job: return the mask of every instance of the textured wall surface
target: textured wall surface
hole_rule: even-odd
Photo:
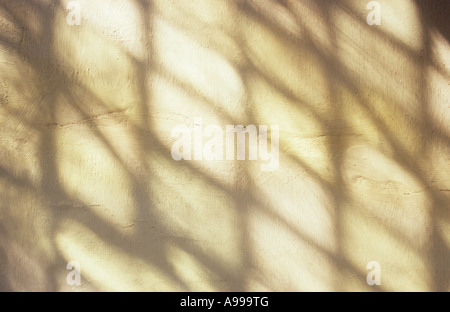
[[[450,291],[450,46],[449,0],[381,0],[381,25],[367,25],[368,1],[222,0],[80,0],[81,25],[67,24],[67,0],[0,0],[0,291],[106,291],[112,290],[163,291],[410,291]],[[267,172],[260,170],[261,161],[174,161],[171,154],[173,128],[180,124],[194,129],[196,116],[206,125],[279,125],[279,169]],[[81,265],[82,286],[68,286],[66,264],[74,260]],[[377,261],[381,268],[381,286],[369,286],[366,280],[370,261]]]

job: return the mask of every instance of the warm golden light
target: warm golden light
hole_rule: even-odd
[[[0,291],[386,291],[450,291],[450,257],[450,36],[447,24],[448,6],[445,1],[389,0],[370,1],[218,0],[185,1],[169,0],[67,1],[16,0],[0,2],[0,257]]]

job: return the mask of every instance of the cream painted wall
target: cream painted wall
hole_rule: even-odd
[[[447,1],[381,0],[382,25],[370,27],[366,22],[368,1],[182,0],[81,0],[81,26],[66,24],[68,0],[17,0],[0,2],[0,265],[0,290],[19,291],[230,291],[450,291],[450,257],[450,32]],[[173,161],[171,130],[180,123],[194,128],[194,117],[203,118],[204,125],[280,125],[280,165],[277,171],[261,172],[261,161]],[[67,286],[67,263],[74,260],[81,265],[82,286]],[[381,267],[381,286],[367,285],[367,263],[377,261]]]

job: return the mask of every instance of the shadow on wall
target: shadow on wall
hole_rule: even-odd
[[[8,269],[8,265],[4,265],[8,263],[7,255],[6,254],[6,250],[3,245],[6,240],[6,233],[4,232],[2,227],[0,225],[0,239],[1,237],[0,244],[0,263],[2,263],[2,265],[0,268],[0,291],[4,292],[9,291],[13,291],[13,288],[9,285],[8,278],[8,273],[6,270]]]
[[[64,290],[237,291],[362,290],[366,291],[415,290],[449,290],[449,178],[445,175],[450,165],[448,115],[448,65],[442,64],[433,49],[439,45],[448,55],[449,29],[446,17],[447,1],[390,4],[381,0],[390,26],[370,27],[365,22],[367,9],[350,1],[220,1],[200,1],[193,6],[180,2],[126,0],[106,4],[101,1],[81,1],[83,17],[81,27],[66,25],[66,1],[33,1],[17,0],[0,4],[0,182],[1,206],[0,231],[0,290]],[[210,124],[280,125],[281,169],[271,173],[259,172],[259,162],[174,162],[170,156],[172,128],[202,116]],[[67,262],[78,261],[82,266],[83,285],[77,289],[66,285]],[[371,261],[381,262],[383,286],[368,287],[366,264]],[[419,12],[408,19],[402,17],[403,4],[409,13]],[[447,42],[436,41],[436,30]]]
[[[446,12],[449,12],[450,8],[450,2],[443,0],[433,1],[433,2],[422,0],[416,0],[416,2],[421,11],[422,11],[423,17],[429,30],[435,29],[446,38],[447,42],[450,42],[450,31],[449,24]]]

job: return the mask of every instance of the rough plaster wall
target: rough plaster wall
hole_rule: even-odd
[[[0,11],[0,290],[132,290],[335,291],[450,290],[450,177],[450,34],[448,1],[379,1],[382,6],[382,26],[367,26],[367,1],[273,1],[81,0],[82,26],[69,26],[66,22],[66,0],[1,0]],[[280,168],[274,172],[261,172],[260,161],[173,161],[171,129],[180,124],[193,125],[194,117],[202,117],[205,125],[280,125]],[[66,285],[66,265],[70,260],[81,263],[82,286]],[[367,262],[377,261],[381,264],[382,286],[371,287],[366,284]]]

